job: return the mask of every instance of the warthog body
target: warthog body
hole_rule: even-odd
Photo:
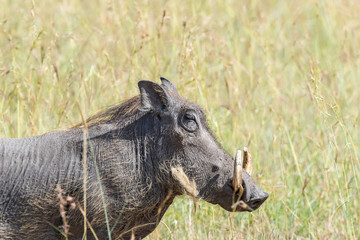
[[[186,193],[214,204],[218,204],[229,211],[247,211],[258,208],[268,196],[254,182],[249,174],[243,169],[241,174],[244,191],[240,199],[251,208],[244,208],[242,204],[232,209],[234,201],[232,182],[234,160],[217,142],[208,129],[204,113],[198,105],[187,102],[179,96],[174,86],[167,80],[162,78],[162,85],[147,81],[139,81],[140,95],[93,117],[87,120],[88,132],[85,149],[84,136],[85,127],[81,125],[68,130],[50,133],[44,135],[20,139],[0,139],[0,239],[61,239],[65,237],[58,231],[64,224],[58,206],[63,206],[62,214],[66,215],[66,221],[69,228],[69,239],[82,239],[84,232],[84,216],[82,212],[84,208],[84,160],[86,155],[86,193],[87,239],[94,239],[92,229],[99,239],[107,239],[110,231],[113,239],[130,239],[133,233],[136,239],[141,239],[153,231],[161,218],[176,196]],[[59,205],[59,194],[55,189],[60,186],[65,195],[73,196],[77,208],[73,209],[66,202]],[[177,170],[180,176],[174,175]]]

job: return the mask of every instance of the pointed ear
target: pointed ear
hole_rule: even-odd
[[[140,91],[141,105],[141,109],[146,110],[155,110],[156,112],[160,112],[165,111],[170,107],[171,103],[171,98],[166,92],[163,87],[158,84],[157,83],[145,80],[143,80],[138,82],[138,84]]]
[[[165,87],[167,91],[168,90],[171,91],[175,93],[179,93],[178,92],[175,86],[168,80],[166,78],[160,77],[162,83],[161,86]]]

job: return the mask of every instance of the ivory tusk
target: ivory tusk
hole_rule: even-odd
[[[252,172],[251,155],[249,152],[247,147],[244,147],[243,152],[243,167],[248,174],[249,172],[250,176]]]
[[[234,191],[235,193],[239,191],[240,198],[243,192],[242,181],[242,151],[238,150],[236,153],[234,165],[233,181],[233,185]]]

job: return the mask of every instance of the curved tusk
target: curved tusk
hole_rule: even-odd
[[[232,182],[234,190],[235,193],[239,191],[240,198],[243,192],[242,181],[242,151],[238,150],[236,153],[234,165],[233,182]]]
[[[243,152],[244,153],[243,158],[243,167],[248,174],[249,172],[250,176],[252,172],[251,155],[249,152],[247,147],[244,147]]]

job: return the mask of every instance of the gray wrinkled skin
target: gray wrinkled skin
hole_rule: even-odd
[[[162,85],[147,81],[139,81],[140,95],[91,118],[87,122],[89,126],[87,156],[87,218],[99,239],[108,239],[108,235],[100,185],[103,191],[111,234],[113,239],[130,239],[132,231],[136,239],[141,239],[151,233],[175,197],[184,193],[182,185],[171,175],[171,167],[181,166],[189,179],[195,181],[199,198],[218,205],[231,212],[233,189],[231,185],[233,169],[233,158],[222,148],[209,131],[203,111],[198,105],[187,102],[179,96],[174,86],[167,80],[162,78]],[[65,239],[55,228],[63,224],[59,211],[59,203],[55,186],[59,184],[66,194],[74,197],[78,206],[83,204],[83,126],[77,126],[69,130],[20,139],[0,139],[0,239]],[[250,175],[243,170],[242,174],[245,191],[241,199],[253,209],[258,208],[269,196],[255,184]],[[70,232],[69,239],[83,239],[83,216],[78,208],[67,211]],[[95,239],[88,228],[87,239]],[[234,211],[247,211],[239,206]]]

